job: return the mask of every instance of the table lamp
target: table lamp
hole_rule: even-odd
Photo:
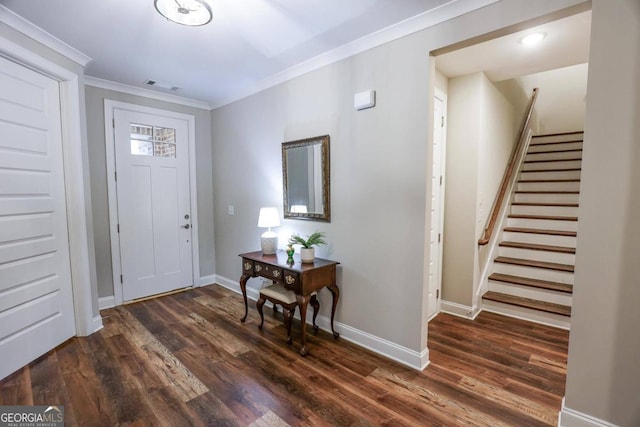
[[[271,230],[271,227],[276,227],[280,226],[279,216],[277,208],[273,207],[264,207],[260,209],[258,223],[258,227],[263,228],[268,228],[268,230],[261,235],[261,247],[263,254],[267,255],[270,254],[274,254],[277,252],[278,238],[277,234]]]

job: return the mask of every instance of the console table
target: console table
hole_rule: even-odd
[[[335,339],[340,335],[334,330],[334,317],[339,295],[339,289],[336,282],[336,267],[339,262],[317,258],[311,263],[301,263],[299,255],[295,254],[293,263],[287,263],[288,256],[283,250],[271,255],[264,255],[261,251],[239,254],[242,259],[242,275],[240,279],[240,285],[243,296],[245,308],[245,315],[241,318],[241,322],[245,322],[248,314],[248,306],[246,288],[246,283],[250,277],[262,277],[282,284],[288,289],[294,291],[300,312],[301,320],[301,338],[302,346],[300,352],[303,356],[307,354],[306,341],[306,311],[311,298],[311,293],[326,287],[331,291],[333,298],[331,314],[331,329]]]

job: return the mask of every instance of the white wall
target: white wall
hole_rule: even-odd
[[[539,73],[522,76],[518,79],[526,93],[530,93],[536,87],[540,88],[536,104],[537,117],[539,126],[537,134],[548,134],[580,131],[584,130],[584,120],[587,90],[588,64],[585,63]]]
[[[493,85],[498,89],[514,108],[514,127],[513,125],[514,132],[513,136],[514,140],[520,136],[518,134],[524,121],[524,116],[528,109],[532,94],[533,88],[527,92],[523,89],[520,79],[511,79],[493,83],[495,84]],[[538,127],[537,111],[535,108],[530,123],[534,134],[539,134]]]
[[[638,307],[640,300],[640,225],[637,221],[640,217],[640,145],[640,81],[640,3],[636,0],[594,0],[583,160],[574,293],[565,404],[560,425],[567,426],[617,425],[631,427],[640,425],[640,311]]]
[[[487,78],[482,72],[449,79],[446,182],[442,295],[444,300],[473,308],[476,304],[475,297],[480,278],[481,262],[477,243],[484,229],[500,184],[515,141],[513,137],[514,131],[513,107],[502,94]]]
[[[483,126],[481,113],[482,101],[482,73],[475,73],[470,75],[449,79],[446,168],[445,209],[443,244],[442,299],[469,307],[472,305],[477,243],[476,232],[478,160],[480,143],[479,138]]]
[[[330,134],[331,192],[331,223],[285,220],[278,230],[282,247],[292,232],[308,234],[316,230],[326,231],[329,246],[317,248],[317,255],[341,261],[338,280],[341,287],[341,298],[336,316],[338,321],[414,350],[420,347],[423,251],[423,225],[426,201],[425,183],[426,139],[427,129],[424,125],[427,100],[427,84],[417,85],[415,79],[394,79],[387,66],[391,63],[401,70],[418,70],[426,68],[428,57],[386,45],[309,74],[213,112],[212,130],[214,137],[214,191],[216,195],[216,237],[218,275],[236,281],[241,273],[238,253],[258,249],[260,230],[256,227],[259,208],[263,206],[282,206],[281,142],[325,134]],[[366,89],[376,89],[378,102],[375,108],[359,111],[353,109],[353,94]],[[321,293],[322,313],[329,314],[330,294]],[[235,216],[227,215],[227,205],[235,205]],[[408,109],[406,101],[409,97],[416,108]]]

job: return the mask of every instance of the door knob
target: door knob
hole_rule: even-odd
[[[182,228],[188,229],[190,228],[190,224],[186,224],[182,226],[180,227]]]

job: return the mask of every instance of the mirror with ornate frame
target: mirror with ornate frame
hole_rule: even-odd
[[[284,218],[300,219],[330,222],[330,194],[329,135],[315,137],[282,143]]]

